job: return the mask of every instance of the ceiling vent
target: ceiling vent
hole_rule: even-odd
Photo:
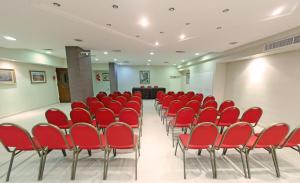
[[[131,63],[128,61],[123,61],[123,63],[127,64]]]
[[[177,53],[185,53],[185,51],[179,50],[177,51],[175,52]]]
[[[264,49],[264,51],[268,51],[279,48],[295,44],[300,43],[300,36],[293,36],[295,37],[291,37],[276,41],[271,43],[265,44]]]
[[[111,50],[111,52],[118,53],[122,52],[121,51],[120,49],[115,49],[117,50]]]

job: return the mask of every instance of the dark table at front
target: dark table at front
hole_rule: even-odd
[[[132,88],[132,93],[134,93],[136,91],[140,91],[142,94],[142,98],[145,99],[155,99],[156,97],[156,95],[158,91],[162,91],[165,92],[166,90],[166,88],[140,88],[134,87],[136,88]]]

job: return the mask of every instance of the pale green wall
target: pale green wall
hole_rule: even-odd
[[[107,72],[108,74],[109,70],[108,64],[100,63],[93,63],[92,66],[92,75],[93,85],[94,95],[95,95],[100,91],[105,91],[106,93],[110,93],[110,82],[108,81],[102,81],[102,79],[101,77],[101,81],[97,81],[96,78],[96,73],[99,72],[99,73],[106,72]]]

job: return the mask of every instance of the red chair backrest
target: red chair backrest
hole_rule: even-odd
[[[194,109],[195,113],[197,114],[199,111],[201,105],[199,101],[195,100],[192,100],[190,101],[184,106],[188,107],[192,107],[190,108]]]
[[[195,117],[195,113],[193,109],[189,107],[184,107],[182,108],[178,111],[176,115],[175,122],[177,124],[184,124],[182,125],[188,124],[192,124],[195,118],[193,117]]]
[[[204,104],[207,102],[211,100],[215,100],[215,97],[213,96],[206,96],[203,101],[203,105]]]
[[[142,101],[140,97],[138,96],[132,96],[130,99],[130,101],[135,101],[139,103],[141,106]]]
[[[34,145],[33,140],[30,135],[26,130],[19,126],[14,124],[8,123],[2,123],[4,124],[0,124],[0,141],[4,146],[8,147],[15,148],[18,150],[33,150],[38,148]]]
[[[183,107],[184,107],[183,103],[181,101],[177,100],[172,100],[174,101],[171,101],[169,105],[167,110],[169,114],[170,113],[175,114]]]
[[[100,108],[102,109],[98,109],[95,113],[96,122],[100,127],[100,125],[105,126],[107,126],[112,123],[116,121],[115,118],[114,112],[111,109],[107,108]]]
[[[107,96],[107,93],[103,91],[101,91],[97,94],[105,94],[103,95]]]
[[[66,125],[70,125],[67,117],[65,113],[58,109],[56,109],[52,108],[52,109],[47,110],[45,114],[45,116],[47,120],[47,122],[56,126],[61,127]]]
[[[88,107],[90,107],[90,103],[94,101],[100,101],[95,97],[87,97],[86,99],[86,103]]]
[[[168,108],[169,105],[172,100],[174,100],[174,97],[169,95],[167,95],[163,98],[162,107],[164,108]]]
[[[126,93],[128,92],[125,93],[124,91],[123,97],[125,97],[127,102],[128,101],[129,101],[131,97],[131,93]]]
[[[107,145],[110,147],[118,147],[120,148],[133,147],[134,143],[134,134],[132,129],[128,124],[120,122],[116,122],[109,125],[106,130],[105,136],[107,141]]]
[[[68,143],[62,131],[57,127],[51,124],[43,123],[35,125],[32,129],[32,133],[36,140],[37,140],[41,147],[45,148],[46,147],[49,149],[70,149],[71,147]]]
[[[114,93],[113,94],[109,94],[109,97],[113,100],[117,99],[115,98],[118,97],[118,95]]]
[[[213,147],[215,143],[216,139],[218,135],[218,130],[215,124],[209,122],[205,122],[197,125],[193,128],[189,137],[188,144],[189,147],[191,148],[195,148],[199,147],[204,148],[209,148],[209,146]]]
[[[188,91],[190,92],[187,92],[187,94],[189,97],[190,98],[191,98],[196,94],[192,91]]]
[[[215,123],[216,119],[217,119],[218,113],[216,109],[214,108],[206,108],[202,110],[199,114],[197,119],[197,123],[210,122]]]
[[[166,94],[162,93],[162,94],[158,96],[158,101],[161,105],[162,104],[164,97],[167,96]]]
[[[253,130],[252,126],[248,123],[244,122],[239,122],[232,125],[228,128],[226,130],[223,134],[220,142],[219,147],[238,148],[240,147],[238,146],[245,146],[252,135],[254,131]]]
[[[127,124],[131,126],[134,125],[140,126],[139,125],[139,116],[137,112],[133,109],[129,108],[125,108],[121,110],[119,114],[119,121]]]
[[[234,107],[231,107],[227,108],[222,112],[220,116],[219,123],[226,124],[229,126],[232,124],[236,123],[238,120],[238,119],[240,112],[238,108]]]
[[[184,92],[182,91],[178,91],[177,94],[179,96],[184,95]]]
[[[112,110],[116,116],[118,116],[120,111],[121,111],[123,107],[121,103],[117,101],[113,100],[109,103],[108,108]]]
[[[226,108],[235,106],[234,102],[231,100],[227,100],[223,102],[222,102],[219,108],[219,114],[221,114]]]
[[[183,104],[184,105],[185,105],[190,101],[188,96],[186,95],[181,95],[180,97],[179,95],[177,99],[181,101]]]
[[[103,103],[99,101],[92,101],[90,104],[89,110],[93,116],[94,114],[95,116],[95,113],[98,109],[103,108],[105,107]]]
[[[118,96],[118,98],[117,96],[115,100],[119,102],[124,106],[127,102],[127,98],[123,96]]]
[[[296,128],[295,128],[286,139],[282,145],[285,146],[291,147],[296,146],[298,146],[300,143],[300,127]]]
[[[79,123],[75,124],[71,127],[70,132],[71,137],[74,144],[74,146],[77,146],[81,149],[98,149],[102,144],[103,146],[103,142],[100,140],[99,133],[95,127],[89,124],[85,123]]]
[[[250,123],[256,125],[259,121],[262,115],[263,111],[261,108],[257,107],[252,107],[254,108],[251,108],[244,112],[240,120],[241,121]]]
[[[217,105],[218,105],[216,101],[214,100],[209,100],[211,101],[207,101],[203,106],[203,108],[212,107],[217,109]]]
[[[71,103],[71,107],[72,109],[77,108],[89,109],[88,108],[88,107],[84,102],[80,101],[75,101]]]
[[[100,102],[102,98],[108,95],[104,94],[105,93],[98,93],[96,96],[96,97]]]
[[[289,131],[289,127],[288,125],[283,123],[279,123],[271,126],[261,132],[257,139],[252,148],[257,147],[268,147],[272,146],[275,147],[279,146],[282,141],[283,143],[284,138],[285,138]]]
[[[101,101],[107,108],[109,104],[109,103],[113,100],[109,97],[105,96],[106,97],[102,97]]]
[[[133,96],[136,96],[141,98],[142,97],[142,93],[139,91],[135,91],[133,94]]]
[[[191,99],[192,100],[196,100],[200,102],[201,103],[203,99],[203,94],[198,94],[194,95]]]
[[[126,103],[125,107],[128,108],[134,109],[139,115],[141,112],[141,107],[139,103],[135,101],[130,101]]]
[[[73,124],[78,123],[86,123],[93,124],[92,119],[90,114],[87,110],[80,108],[74,108],[76,109],[72,109],[70,113],[70,116]]]
[[[156,96],[157,100],[160,96],[164,94],[164,92],[162,91],[158,91],[156,94]]]

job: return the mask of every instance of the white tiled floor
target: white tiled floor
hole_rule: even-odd
[[[187,179],[183,180],[183,169],[182,154],[179,149],[177,156],[174,156],[174,150],[171,143],[171,137],[166,135],[165,129],[155,111],[151,99],[144,102],[144,124],[142,140],[141,154],[138,164],[138,179],[136,182],[150,183],[157,182],[185,182],[189,183],[208,182],[278,182],[282,183],[287,182],[299,182],[300,178],[300,158],[299,154],[292,150],[288,149],[278,151],[278,157],[282,175],[281,178],[276,178],[272,161],[270,155],[264,151],[254,151],[250,156],[250,165],[252,172],[252,179],[248,180],[243,177],[239,154],[233,151],[229,151],[227,157],[222,157],[218,151],[217,156],[217,160],[218,180],[212,180],[211,166],[208,153],[204,152],[201,156],[197,156],[195,151],[190,151],[187,155]],[[51,152],[47,158],[43,182],[71,182],[70,177],[72,157],[72,153],[68,151],[68,155],[65,159],[59,151],[57,152]],[[103,160],[103,152],[99,151],[94,151],[92,157],[88,157],[87,152],[81,152],[75,182],[102,182]],[[104,182],[134,182],[134,153],[122,152],[118,152],[117,158],[111,158],[108,174],[108,179]],[[22,154],[15,160],[10,182],[37,182],[37,177],[39,162],[37,154],[28,152]],[[9,117],[0,119],[0,123],[7,122],[17,123],[30,131],[34,124],[42,122],[46,122],[44,113],[48,108],[53,107],[60,108],[68,114],[70,110],[70,104],[58,104],[51,106]],[[0,151],[0,182],[4,182],[9,160],[8,154],[1,146]]]

